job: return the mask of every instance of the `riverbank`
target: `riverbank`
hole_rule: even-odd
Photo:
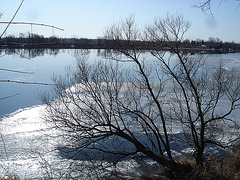
[[[224,53],[240,52],[240,44],[232,42],[233,43],[225,42],[216,42],[192,41],[186,40],[182,42],[171,42],[161,41],[157,42],[141,41],[143,40],[129,42],[124,40],[121,40],[117,42],[113,40],[104,39],[100,38],[99,39],[73,38],[64,38],[52,37],[46,38],[42,36],[34,34],[30,34],[22,37],[17,37],[11,36],[0,39],[0,49],[109,49],[107,50],[114,49],[118,49],[120,45],[122,48],[138,50],[152,50],[169,51],[173,50],[169,48],[172,44],[176,44],[176,47],[187,53],[201,53],[208,54],[217,53],[215,54]]]

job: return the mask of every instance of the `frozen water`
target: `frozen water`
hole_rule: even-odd
[[[96,161],[93,165],[91,162],[80,160],[65,159],[59,155],[57,148],[58,144],[62,140],[58,132],[52,129],[46,124],[42,118],[45,109],[45,105],[39,105],[18,110],[2,118],[0,125],[1,138],[0,143],[0,175],[9,174],[16,174],[23,178],[44,178],[57,177],[55,178],[64,177],[84,177],[95,174],[92,172],[88,172],[87,166],[107,166],[107,163],[100,162]],[[124,173],[134,175],[141,173],[139,171],[140,163],[134,160],[128,160],[119,163],[118,168]],[[221,55],[226,68],[234,67],[240,69],[239,63],[240,61],[240,54]],[[182,154],[192,152],[192,149],[188,147],[180,146],[181,143],[170,144],[174,147],[174,153],[177,157]],[[211,61],[207,61],[207,66],[211,68],[216,67],[216,63],[220,60],[212,54]],[[176,125],[173,130],[177,138],[182,136],[181,130]],[[238,111],[232,115],[237,119],[240,117],[239,111]],[[152,161],[145,161],[146,164],[155,165]],[[100,174],[103,172],[96,170],[96,174]],[[208,148],[217,152],[217,150],[211,147]],[[224,109],[226,104],[222,103]],[[104,171],[106,174],[110,172]],[[80,171],[83,174],[79,174]]]

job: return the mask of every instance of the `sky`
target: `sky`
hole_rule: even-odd
[[[54,30],[48,27],[25,25],[11,25],[7,31],[6,35],[12,34],[17,35],[20,33],[26,33],[31,32],[46,36],[46,37],[54,35],[60,37],[96,38],[103,37],[104,31],[112,24],[128,17],[134,13],[136,22],[142,28],[147,24],[153,22],[154,18],[164,17],[168,14],[174,15],[179,14],[183,15],[185,19],[191,23],[191,26],[185,37],[191,40],[201,39],[208,40],[209,37],[219,38],[225,42],[235,42],[240,43],[240,7],[237,8],[240,2],[235,0],[213,0],[212,9],[213,16],[202,12],[201,10],[193,7],[199,0],[25,0],[14,21],[34,23],[41,23],[46,24],[64,29],[64,31]],[[0,21],[10,21],[21,2],[21,0],[0,0],[0,11],[3,15]],[[6,26],[6,24],[0,24],[0,33],[2,33]]]

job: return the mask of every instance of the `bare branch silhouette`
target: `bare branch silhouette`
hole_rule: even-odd
[[[39,85],[55,85],[53,84],[48,83],[34,82],[29,82],[21,81],[7,80],[0,80],[0,82],[7,82],[12,83],[25,84]]]
[[[63,31],[64,31],[64,29],[54,26],[46,24],[40,23],[26,22],[11,22],[11,24],[16,25],[20,25],[18,24],[23,25],[31,25],[42,26],[49,27]],[[10,22],[0,22],[0,24],[7,24]]]
[[[13,72],[27,74],[36,74],[33,72],[29,72],[21,71],[13,70],[2,68],[0,68],[0,70],[5,71]]]
[[[25,0],[22,0],[22,1],[15,13],[11,20],[9,22],[7,26],[1,35],[0,38],[1,39],[9,27],[12,22],[16,16],[22,5],[24,1]]]
[[[201,11],[207,14],[208,13],[210,13],[210,15],[213,15],[212,10],[212,2],[214,1],[210,0],[201,0],[197,3],[199,4],[193,5],[193,7],[201,9]],[[218,8],[220,5],[222,5],[223,1],[224,0],[219,0]],[[240,5],[240,3],[239,3],[234,11],[238,10],[238,9]],[[234,1],[238,1],[240,0],[236,0]]]
[[[181,44],[190,25],[180,14],[176,17],[169,15],[164,18],[156,18],[154,22],[141,31],[135,23],[134,16],[131,16],[125,20],[110,26],[106,31],[105,37],[112,42],[114,49],[106,55],[106,59],[91,63],[83,56],[78,57],[76,71],[69,69],[65,78],[59,77],[54,79],[54,89],[58,98],[47,96],[42,99],[47,105],[45,119],[61,132],[68,141],[61,146],[70,150],[73,156],[80,156],[85,152],[98,152],[98,158],[106,158],[105,154],[113,155],[115,162],[127,157],[139,156],[146,156],[159,164],[168,168],[182,176],[192,168],[187,164],[181,164],[173,153],[178,150],[177,146],[183,145],[192,150],[187,152],[186,156],[192,157],[198,166],[202,166],[209,146],[216,148],[229,147],[239,137],[237,133],[229,137],[226,132],[231,128],[234,132],[237,122],[230,116],[235,110],[240,108],[240,85],[237,73],[233,71],[226,71],[221,64],[212,73],[208,73],[205,67],[205,59],[203,55],[193,55],[181,49]],[[153,48],[146,50],[140,50],[137,42],[142,41]],[[162,47],[169,49],[170,53],[163,51]],[[223,101],[226,108],[220,106]],[[175,129],[178,129],[176,134]]]
[[[20,94],[21,93],[16,93],[16,94],[9,96],[1,98],[0,99],[1,100],[2,100],[14,97]]]

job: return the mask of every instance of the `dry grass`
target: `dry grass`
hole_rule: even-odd
[[[235,164],[236,168],[240,168],[240,142],[236,145],[237,151],[235,157]]]
[[[185,177],[179,179],[200,180],[200,179],[209,180],[224,180],[228,179],[235,180],[240,180],[240,174],[239,170],[240,166],[239,167],[240,152],[235,154],[237,155],[229,155],[228,157],[224,158],[218,158],[213,155],[209,155],[205,161],[204,160],[203,166],[197,166],[195,160],[185,158],[181,158],[180,163],[188,164],[192,167],[192,171],[185,175]],[[171,179],[173,178],[168,178]]]
[[[179,175],[175,172],[173,172],[169,169],[165,167],[161,167],[158,172],[158,175],[152,176],[154,175],[145,175],[134,179],[141,180],[171,180],[175,179],[184,180],[226,180],[240,180],[240,141],[236,146],[237,150],[236,154],[231,154],[227,157],[223,158],[224,157],[218,158],[213,155],[209,155],[205,160],[203,164],[203,166],[198,165],[197,167],[196,162],[194,159],[189,159],[185,157],[182,157],[179,161],[180,164],[188,165],[193,169],[187,173],[183,174],[185,175],[179,174]]]
[[[211,180],[216,179],[221,180],[230,179],[234,179],[238,180],[240,177],[240,175],[234,165],[234,157],[232,156],[225,158],[216,158],[215,156],[211,155],[204,161],[203,167],[195,167],[193,175],[193,179],[202,179]]]
[[[19,176],[15,175],[10,175],[6,176],[2,178],[0,176],[0,180],[20,180]]]

